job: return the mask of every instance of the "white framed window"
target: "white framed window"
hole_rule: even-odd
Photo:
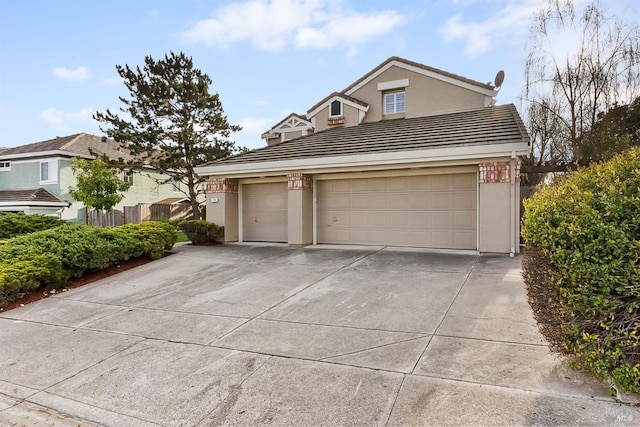
[[[330,117],[336,117],[341,116],[343,115],[342,110],[342,102],[338,100],[335,100],[331,102],[330,107]]]
[[[135,173],[131,172],[124,171],[121,178],[123,182],[128,183],[132,184],[130,185],[133,186],[134,184],[134,174]]]
[[[57,160],[48,160],[40,162],[40,184],[52,184],[58,182],[58,165]]]
[[[390,114],[405,113],[405,91],[397,91],[395,92],[384,93],[384,114],[386,115]]]
[[[0,171],[11,171],[11,162],[9,161],[0,161]]]

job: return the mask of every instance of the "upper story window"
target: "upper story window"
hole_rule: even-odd
[[[9,161],[0,161],[0,171],[10,171],[11,169],[11,162]]]
[[[384,113],[385,115],[401,113],[405,112],[405,91],[397,91],[395,92],[384,93]]]
[[[40,184],[52,184],[58,182],[58,165],[57,160],[48,160],[40,162]]]
[[[342,110],[342,102],[338,100],[334,100],[330,105],[330,117],[342,116],[343,115]]]
[[[128,172],[124,171],[122,175],[122,180],[123,182],[131,184],[132,187],[134,183],[134,176],[133,172]]]

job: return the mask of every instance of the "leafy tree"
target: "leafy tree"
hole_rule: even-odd
[[[75,188],[70,187],[69,191],[73,198],[84,203],[87,209],[87,214],[90,209],[95,209],[110,212],[124,197],[122,193],[127,191],[132,183],[122,181],[119,176],[119,172],[109,167],[107,163],[101,158],[90,161],[80,158],[74,158],[72,161],[72,170],[76,178],[77,183]]]
[[[146,55],[143,68],[116,65],[116,70],[122,78],[130,94],[130,98],[119,97],[124,106],[119,109],[128,119],[122,118],[108,109],[105,113],[97,112],[93,118],[107,125],[100,129],[110,137],[123,144],[133,154],[133,159],[126,162],[127,167],[150,167],[168,177],[158,183],[171,183],[189,199],[193,210],[194,219],[200,219],[198,196],[202,191],[202,178],[195,173],[195,167],[229,155],[238,150],[229,139],[231,133],[241,130],[239,126],[228,124],[218,93],[212,94],[208,91],[212,81],[208,75],[193,67],[193,61],[183,53],[177,54],[171,52],[158,61]]]
[[[596,160],[603,160],[611,158],[615,154],[626,150],[631,147],[640,145],[640,96],[631,103],[627,105],[615,106],[606,113],[599,115],[598,120],[589,131],[584,134],[580,144],[580,151],[581,157]]]
[[[592,0],[582,8],[577,9],[575,0],[550,0],[533,18],[530,34],[531,45],[525,66],[526,85],[522,97],[532,105],[528,113],[539,116],[530,122],[530,132],[533,136],[534,155],[539,165],[546,161],[578,161],[581,155],[580,146],[583,134],[591,129],[601,114],[605,113],[618,104],[624,104],[637,97],[640,87],[640,30],[637,24],[630,25],[620,18],[607,13],[598,0]],[[551,128],[552,134],[546,133]]]

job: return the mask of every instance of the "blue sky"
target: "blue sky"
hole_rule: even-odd
[[[388,1],[364,0],[241,0],[237,1],[173,0],[3,0],[0,4],[0,146],[11,147],[81,132],[102,135],[91,114],[108,109],[117,110],[121,105],[117,97],[128,95],[115,70],[115,64],[142,65],[146,54],[158,59],[169,51],[184,52],[193,58],[194,64],[213,79],[212,92],[219,92],[229,122],[244,126],[233,138],[238,144],[252,148],[263,146],[260,134],[292,112],[304,114],[308,108],[333,91],[339,91],[390,56],[399,56],[483,82],[492,82],[497,70],[504,69],[506,78],[498,97],[498,104],[517,103],[524,81],[524,65],[530,17],[547,0],[418,0]],[[608,9],[640,21],[640,9],[637,0],[607,2]]]

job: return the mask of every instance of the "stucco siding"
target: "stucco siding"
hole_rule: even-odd
[[[409,86],[405,87],[405,97],[406,107],[405,118],[415,117],[480,108],[485,106],[485,95],[439,80],[398,67],[393,66],[351,94],[355,98],[365,102],[369,105],[369,110],[364,120],[365,123],[378,121],[388,118],[383,115],[383,92],[378,90],[378,83],[409,79]],[[384,92],[394,91],[391,89]]]

